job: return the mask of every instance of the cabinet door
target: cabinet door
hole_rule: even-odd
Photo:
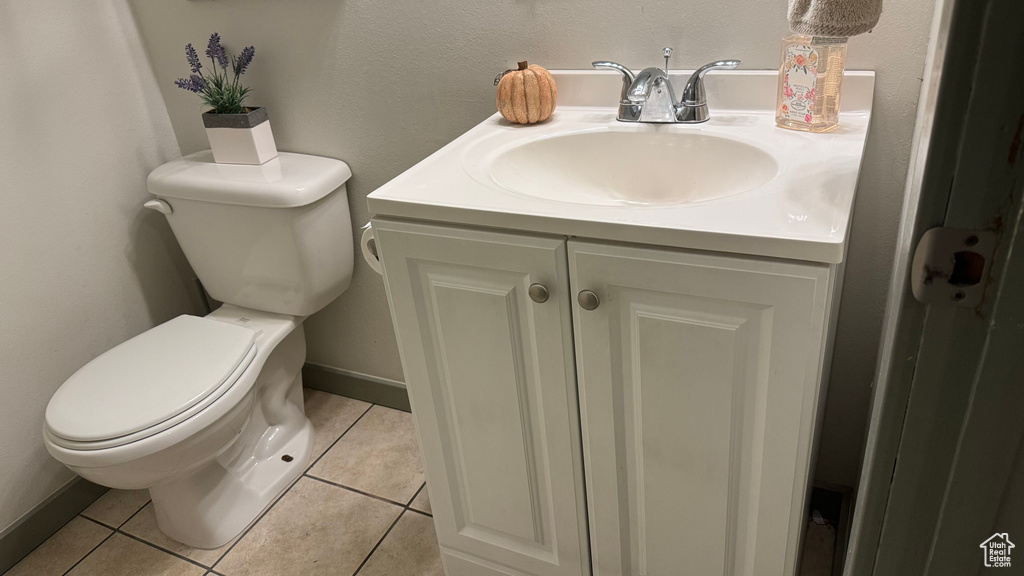
[[[824,333],[829,271],[828,267],[674,251],[620,247],[569,241],[573,296],[586,289],[597,294],[599,305],[591,311],[574,302],[577,362],[594,576],[647,576],[792,575],[803,523]]]
[[[537,576],[577,576],[589,572],[585,511],[565,239],[501,234],[374,220],[374,224],[407,383],[425,465],[438,541],[442,546]],[[531,284],[541,284],[549,291],[547,300],[538,304],[528,294]]]

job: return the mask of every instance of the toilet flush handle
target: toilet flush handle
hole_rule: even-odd
[[[159,199],[153,199],[155,200],[150,200],[144,203],[143,207],[157,211],[165,215],[170,215],[173,211],[171,206],[165,200]]]

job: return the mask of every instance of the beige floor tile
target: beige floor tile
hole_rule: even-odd
[[[304,388],[304,401],[306,414],[314,426],[314,437],[311,462],[318,457],[332,445],[350,425],[372,405],[369,403],[308,388]]]
[[[115,534],[87,557],[70,572],[68,576],[204,576],[207,570],[121,534]]]
[[[214,568],[218,573],[233,576],[351,576],[402,511],[399,507],[309,478],[302,478],[292,488]]]
[[[426,486],[426,484],[410,504],[410,507],[416,510],[430,514],[432,513],[429,497]]]
[[[403,504],[409,501],[424,482],[424,477],[411,414],[375,405],[324,456],[311,470],[310,474]]]
[[[151,499],[147,490],[123,490],[111,489],[97,500],[84,511],[83,515],[116,528],[120,526],[147,503]]]
[[[150,503],[121,528],[122,531],[209,567],[217,562],[236,540],[233,540],[220,548],[212,550],[193,548],[172,539],[159,530],[152,504]]]
[[[440,576],[444,575],[432,518],[413,512],[406,512],[360,571],[358,576]]]
[[[7,572],[3,576],[60,576],[85,556],[113,532],[85,518],[76,517],[67,524]]]

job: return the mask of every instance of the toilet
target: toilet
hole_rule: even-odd
[[[302,325],[304,318],[326,306],[348,287],[353,267],[353,243],[346,187],[351,171],[344,161],[285,152],[260,166],[216,164],[208,150],[164,164],[149,174],[148,188],[155,197],[144,205],[165,215],[185,255],[209,294],[223,305],[205,317],[183,315],[155,327],[107,351],[74,373],[52,396],[45,413],[44,442],[50,454],[84,479],[112,488],[149,490],[160,529],[169,537],[196,548],[219,548],[240,534],[308,466],[314,431],[304,411],[301,375],[306,349]]]

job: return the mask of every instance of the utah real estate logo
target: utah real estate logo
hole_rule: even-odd
[[[1015,546],[1009,539],[1007,533],[996,533],[979,545],[983,550],[985,567],[1011,567],[1011,562],[1010,553]]]

